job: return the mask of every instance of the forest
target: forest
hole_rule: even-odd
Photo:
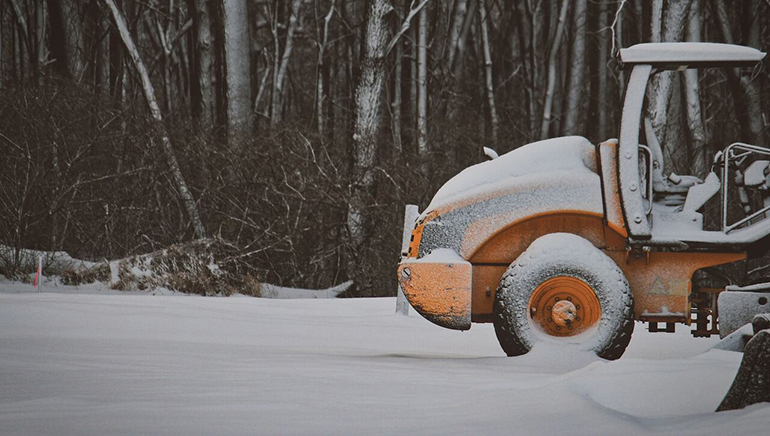
[[[425,207],[436,190],[460,169],[485,160],[483,146],[502,154],[533,141],[564,135],[581,135],[596,143],[617,136],[627,72],[618,61],[618,49],[644,42],[707,41],[739,44],[767,51],[770,40],[770,2],[766,0],[43,0],[0,0],[0,244],[12,248],[0,258],[0,272],[11,278],[24,274],[19,254],[24,249],[67,252],[74,257],[91,260],[114,259],[150,252],[175,244],[214,238],[236,252],[242,272],[264,282],[307,288],[327,288],[352,278],[351,296],[394,296],[405,203]],[[648,91],[646,113],[668,157],[668,172],[706,176],[714,154],[736,140],[765,146],[768,118],[768,69],[758,68],[672,71],[660,74]],[[767,275],[766,263],[745,268],[748,275]]]

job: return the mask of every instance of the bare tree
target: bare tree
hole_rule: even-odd
[[[328,11],[323,22],[323,36],[319,38],[318,59],[317,63],[316,98],[316,107],[317,127],[319,135],[323,136],[325,132],[326,115],[324,109],[325,102],[324,79],[325,68],[324,59],[325,51],[328,41],[331,21],[335,10],[336,0],[332,0]]]
[[[276,10],[276,23],[275,36],[276,40],[275,44],[276,50],[275,56],[273,92],[271,116],[271,126],[276,126],[281,120],[282,115],[283,93],[283,88],[288,68],[289,61],[294,47],[294,36],[298,22],[298,17],[302,3],[301,0],[293,0],[292,2],[286,39],[283,52],[278,63],[280,45],[278,41],[277,24],[277,7]]]
[[[709,164],[706,151],[707,139],[702,117],[701,107],[699,74],[697,69],[689,69],[684,72],[686,111],[690,142],[689,146],[690,152],[690,167],[691,173],[700,177],[705,177],[709,169]],[[694,1],[691,6],[687,26],[686,41],[697,42],[701,40],[703,13],[700,1]]]
[[[212,82],[214,75],[214,55],[213,51],[214,45],[211,30],[211,11],[209,7],[209,0],[188,0],[188,4],[193,16],[195,43],[194,57],[195,63],[193,78],[193,112],[197,117],[203,130],[208,130],[213,126],[214,114],[214,92]]]
[[[540,130],[540,139],[545,139],[549,137],[550,126],[552,119],[552,109],[556,84],[557,62],[557,56],[563,35],[569,3],[569,0],[563,0],[561,6],[558,20],[554,37],[550,46],[548,64],[548,76],[543,106],[543,112]]]
[[[231,141],[243,134],[251,132],[253,128],[253,117],[251,109],[251,80],[250,57],[250,44],[248,11],[245,2],[223,0],[222,7],[222,13],[225,67],[226,73],[226,97],[228,132],[228,137]]]
[[[427,10],[423,9],[419,15],[419,20],[417,50],[418,84],[417,131],[417,146],[419,155],[426,155],[429,151],[427,140],[427,121],[428,99],[428,77],[427,72],[428,68],[427,49],[427,43],[428,23]]]
[[[479,12],[480,28],[482,38],[485,73],[485,87],[487,98],[487,102],[489,110],[492,140],[495,145],[498,144],[499,136],[499,119],[495,99],[493,76],[493,67],[491,55],[487,17],[487,9],[484,0],[477,0],[481,3],[478,8]]]
[[[86,47],[83,25],[83,14],[82,7],[85,3],[78,0],[48,0],[51,23],[52,53],[57,65],[71,78],[77,81],[81,80],[85,71]]]
[[[167,132],[164,125],[161,113],[150,78],[129,31],[124,17],[113,0],[103,0],[112,16],[126,50],[130,56],[141,81],[142,89],[152,117],[155,121],[161,133],[161,143],[165,154],[177,189],[192,223],[195,234],[198,239],[206,238],[206,232],[198,210],[198,206],[189,189],[183,176]]]
[[[678,88],[678,77],[676,72],[665,71],[652,78],[647,90],[647,96],[648,102],[644,116],[649,119],[658,141],[663,146],[663,152],[669,154],[669,159],[665,159],[666,165],[671,165],[675,171],[687,171],[682,165],[687,153],[685,147],[671,147],[679,134],[678,130],[681,126],[675,114],[680,113],[679,96],[673,91]],[[650,37],[653,42],[677,42],[682,40],[691,0],[669,0],[664,4],[663,0],[656,0],[653,6]],[[677,97],[672,103],[672,95]],[[662,17],[656,22],[657,16]]]
[[[585,42],[586,36],[586,10],[587,0],[578,0],[574,2],[573,14],[574,32],[571,50],[571,63],[567,88],[567,108],[565,116],[566,117],[563,132],[566,135],[578,135],[583,134],[585,115],[584,92],[585,88],[586,66],[586,55],[585,57],[586,46]]]
[[[364,53],[355,100],[356,114],[353,137],[355,146],[353,181],[353,190],[347,216],[347,224],[353,249],[349,256],[349,275],[357,275],[358,261],[356,254],[365,242],[365,219],[366,197],[373,187],[374,181],[373,167],[375,163],[377,136],[381,119],[380,100],[384,78],[384,67],[388,30],[385,17],[393,8],[388,0],[373,0],[370,6],[366,28]]]
[[[608,56],[610,48],[610,38],[612,35],[611,29],[607,27],[611,24],[608,19],[609,15],[608,5],[603,1],[599,3],[598,36],[599,40],[597,62],[597,81],[598,87],[597,91],[598,133],[598,138],[603,141],[608,138]]]

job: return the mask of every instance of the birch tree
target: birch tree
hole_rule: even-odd
[[[675,89],[679,89],[677,72],[665,71],[652,78],[647,89],[647,105],[644,116],[649,119],[655,134],[665,153],[669,154],[669,159],[665,159],[665,164],[677,171],[688,171],[683,166],[683,161],[687,156],[686,147],[678,146],[679,126],[678,119],[675,115],[680,109],[676,104],[672,104],[672,98]],[[650,38],[652,42],[678,42],[682,40],[691,0],[655,0],[652,13]],[[667,168],[663,172],[670,172],[671,168]]]
[[[490,116],[490,121],[493,145],[497,145],[499,138],[499,120],[495,100],[493,76],[493,67],[491,55],[487,17],[487,9],[484,0],[478,0],[480,4],[478,8],[479,12],[480,29],[482,38],[485,73],[485,88]]]
[[[703,178],[707,175],[710,165],[707,156],[707,139],[702,117],[701,106],[699,73],[697,69],[689,69],[684,72],[687,125],[689,133],[690,169],[692,174]],[[694,1],[691,6],[687,26],[686,40],[692,42],[701,42],[703,12],[699,1]]]
[[[127,26],[124,16],[113,0],[103,0],[113,18],[125,48],[132,60],[140,80],[142,88],[150,113],[160,132],[162,149],[168,161],[169,169],[173,177],[176,187],[191,221],[197,239],[202,239],[206,237],[206,232],[195,200],[183,176],[170,140],[169,136],[163,123],[162,115],[156,97],[153,85]]]
[[[728,73],[734,90],[734,98],[737,99],[735,112],[739,114],[739,120],[744,117],[744,123],[751,135],[750,140],[756,143],[762,143],[762,130],[763,126],[759,87],[759,81],[754,77],[746,75],[739,75],[735,69],[729,69]],[[748,4],[748,11],[745,16],[744,25],[748,24],[748,45],[760,49],[758,9],[759,1],[751,0]],[[724,2],[715,1],[716,17],[718,26],[725,43],[733,44],[735,40],[732,31],[728,11]]]
[[[317,127],[319,135],[323,136],[325,132],[326,116],[324,109],[325,103],[324,81],[325,67],[324,59],[326,47],[328,43],[330,28],[330,24],[335,11],[336,0],[332,0],[328,11],[323,20],[323,24],[322,37],[319,37],[318,50],[316,89],[316,117]]]
[[[427,10],[423,9],[419,15],[418,39],[417,44],[418,89],[417,128],[417,142],[418,154],[423,156],[428,154],[429,150],[427,139],[427,117],[428,103],[427,46],[428,21],[427,16]]]
[[[598,130],[598,138],[603,141],[608,138],[608,55],[610,48],[610,38],[612,33],[607,26],[610,25],[608,18],[609,15],[608,6],[603,0],[599,5],[599,18],[598,26],[599,30],[598,34],[599,42],[598,48],[597,83],[598,87],[597,92],[598,100],[597,104]]]
[[[271,126],[275,127],[281,120],[282,115],[283,93],[283,88],[290,58],[294,47],[294,36],[298,22],[298,17],[302,3],[301,0],[293,0],[292,2],[286,38],[282,55],[280,55],[280,62],[278,62],[280,45],[278,40],[277,25],[277,17],[276,22],[275,36],[276,40],[275,45],[276,51],[275,56],[273,92],[272,100],[271,121]]]
[[[586,34],[586,10],[587,0],[578,0],[574,2],[573,17],[574,31],[571,50],[571,63],[567,88],[567,107],[565,117],[565,122],[563,132],[566,135],[582,135],[585,116],[584,92],[586,87],[586,58],[585,54],[586,48],[585,44]]]
[[[193,112],[204,130],[208,130],[213,126],[214,114],[214,92],[212,81],[214,74],[213,39],[211,31],[211,12],[209,6],[209,0],[188,0],[188,7],[192,11],[194,31],[195,48],[193,52],[195,64],[193,78]]]
[[[365,240],[365,211],[367,204],[367,197],[375,183],[373,169],[375,161],[378,129],[381,121],[380,96],[383,88],[385,55],[388,33],[388,28],[385,17],[393,8],[388,0],[373,0],[370,5],[365,34],[364,56],[361,63],[361,70],[355,98],[354,151],[354,166],[351,199],[348,207],[347,224],[353,249],[349,252],[348,265],[348,272],[351,277],[358,275],[359,261],[357,255]]]
[[[225,94],[227,111],[228,138],[231,142],[242,135],[250,133],[253,129],[253,117],[251,109],[251,83],[249,22],[246,2],[222,0],[222,18],[226,80],[226,90]]]
[[[552,120],[552,109],[556,84],[557,64],[557,57],[563,36],[567,13],[569,4],[569,0],[563,0],[561,6],[555,32],[554,38],[550,46],[548,62],[548,75],[545,95],[544,98],[542,119],[540,129],[540,140],[549,138],[550,125]]]

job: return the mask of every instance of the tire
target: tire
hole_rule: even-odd
[[[601,358],[612,360],[620,358],[628,345],[634,328],[633,297],[627,280],[615,262],[585,239],[572,234],[556,233],[540,237],[510,266],[501,279],[494,301],[494,326],[500,345],[509,357],[528,353],[536,343],[543,342],[570,345],[595,352]]]

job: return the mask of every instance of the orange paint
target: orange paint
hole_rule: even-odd
[[[401,263],[398,269],[399,282],[405,295],[412,306],[422,315],[429,320],[437,324],[451,329],[466,330],[471,327],[471,291],[472,275],[470,262],[459,260],[455,262],[428,262],[420,260],[407,260]]]
[[[628,235],[622,211],[621,202],[618,187],[618,174],[617,169],[618,147],[617,140],[610,140],[604,142],[599,145],[599,151],[601,166],[601,172],[602,186],[606,217],[605,217],[608,227],[626,239]]]
[[[648,259],[646,255],[637,258],[633,254],[628,256],[623,252],[605,251],[622,269],[631,287],[634,299],[635,311],[635,319],[645,321],[690,322],[690,307],[689,298],[692,284],[691,280],[695,271],[702,268],[738,261],[747,258],[744,253],[675,252],[651,252]]]
[[[533,292],[528,303],[529,317],[532,323],[548,335],[561,337],[577,335],[595,324],[601,316],[601,305],[593,289],[584,281],[573,277],[565,276],[558,276],[549,279],[539,285]]]

